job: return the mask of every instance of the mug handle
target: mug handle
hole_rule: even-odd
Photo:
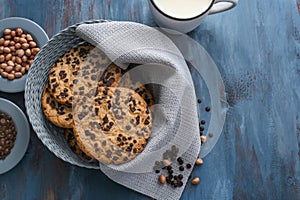
[[[228,10],[236,6],[238,2],[238,0],[215,0],[214,4],[211,9],[210,8],[209,14],[214,14]]]

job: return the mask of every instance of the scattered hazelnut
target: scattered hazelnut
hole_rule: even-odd
[[[197,177],[192,180],[192,184],[197,185],[200,181],[201,180]]]
[[[166,182],[166,177],[165,176],[161,174],[159,177],[159,180],[161,184],[165,184]]]
[[[200,136],[202,144],[203,143],[207,142],[206,141],[206,136]]]
[[[197,165],[202,165],[203,164],[203,160],[201,158],[197,158],[196,162],[194,163]]]

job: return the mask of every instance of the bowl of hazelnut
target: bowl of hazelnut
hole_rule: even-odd
[[[27,74],[30,68],[30,66],[41,47],[45,45],[49,39],[47,35],[43,29],[36,23],[30,20],[25,18],[15,17],[11,17],[0,20],[0,91],[5,92],[11,93],[20,92],[24,91]]]

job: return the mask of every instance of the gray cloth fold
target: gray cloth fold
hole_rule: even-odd
[[[130,22],[110,22],[106,23],[84,24],[80,25],[76,30],[76,34],[83,39],[105,52],[113,62],[125,68],[131,63],[141,64],[130,71],[131,77],[138,77],[140,82],[151,85],[153,95],[157,101],[155,105],[151,108],[153,116],[153,126],[152,135],[144,151],[132,161],[121,165],[104,165],[100,163],[100,169],[110,178],[120,184],[156,199],[179,199],[192,169],[186,169],[182,172],[178,170],[178,165],[177,161],[173,162],[174,170],[175,174],[183,173],[183,187],[179,187],[175,188],[170,185],[163,185],[158,182],[158,175],[154,171],[155,161],[161,161],[165,152],[172,149],[172,145],[179,149],[177,156],[181,156],[185,163],[189,163],[193,166],[200,150],[200,145],[198,120],[196,98],[193,83],[189,70],[181,53],[170,39],[156,29],[141,24]]]

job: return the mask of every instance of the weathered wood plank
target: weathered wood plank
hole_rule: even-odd
[[[207,17],[202,25],[188,35],[200,42],[209,53],[218,66],[223,77],[230,107],[223,132],[217,144],[213,150],[204,160],[204,165],[195,168],[192,176],[199,176],[201,180],[200,184],[196,186],[188,184],[181,199],[300,199],[300,64],[300,30],[299,1],[264,1],[254,0],[252,1],[239,1],[239,5],[234,10],[224,13]],[[24,158],[18,166],[11,171],[0,176],[0,199],[93,199],[97,197],[106,199],[149,199],[109,180],[102,172],[79,168],[68,164],[58,159],[44,147],[32,130],[30,145]],[[105,0],[69,1],[4,0],[0,0],[0,19],[11,16],[20,16],[34,20],[46,30],[49,36],[52,36],[67,26],[84,20],[104,18],[114,20],[129,20],[155,26],[146,1]],[[11,99],[24,109],[22,94],[12,95],[0,93],[0,97]],[[198,74],[193,74],[195,80],[199,79]],[[199,92],[201,96],[201,84],[199,84]]]

